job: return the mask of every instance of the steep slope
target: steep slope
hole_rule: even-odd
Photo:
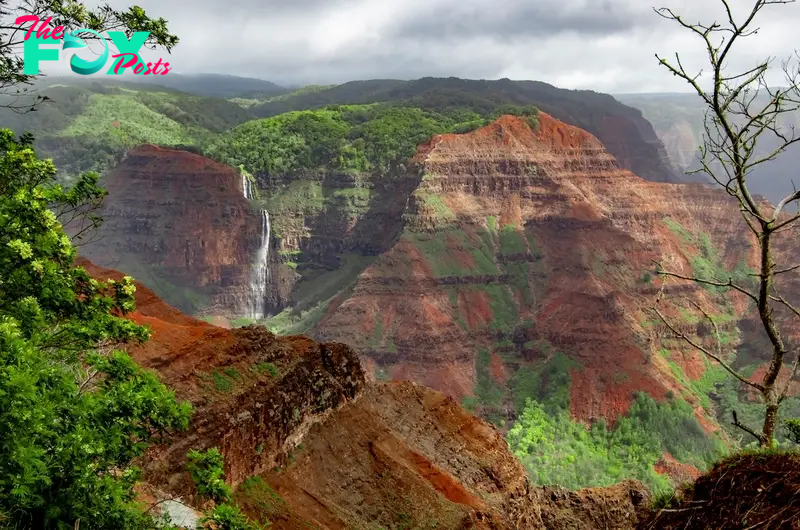
[[[524,472],[494,428],[472,416],[442,394],[408,383],[367,385],[355,353],[344,344],[317,343],[303,337],[278,338],[262,328],[221,329],[186,316],[160,302],[150,290],[137,283],[137,311],[129,317],[152,328],[152,341],[131,351],[138,362],[157,371],[181,398],[191,399],[196,411],[189,432],[150,452],[143,463],[148,486],[142,488],[156,499],[177,495],[197,504],[183,466],[187,450],[218,446],[225,457],[226,480],[236,488],[235,498],[249,515],[280,529],[377,527],[494,529],[635,528],[649,501],[649,493],[633,481],[610,488],[569,492],[559,488],[531,488]],[[82,261],[78,262],[99,279],[118,278],[123,274]]]
[[[173,304],[190,313],[203,309],[227,316],[243,307],[251,268],[261,235],[261,218],[244,197],[242,176],[236,170],[190,152],[145,145],[132,150],[121,164],[106,176],[103,184],[110,193],[98,213],[105,219],[102,227],[81,249],[82,253],[101,265],[120,269],[140,279]]]
[[[546,343],[567,354],[583,368],[570,370],[574,381],[570,405],[573,414],[582,419],[613,418],[626,411],[634,391],[645,390],[656,397],[681,389],[657,352],[658,344],[641,340],[653,334],[642,327],[650,318],[643,313],[659,286],[644,277],[654,269],[653,260],[662,260],[687,271],[696,249],[671,230],[668,221],[693,233],[709,233],[727,261],[746,251],[746,245],[739,241],[733,205],[713,190],[699,186],[651,184],[622,169],[594,136],[542,114],[540,127],[534,134],[523,120],[506,116],[488,127],[466,135],[440,135],[421,149],[417,159],[424,175],[407,209],[405,230],[400,240],[361,275],[351,296],[330,308],[316,329],[320,338],[347,338],[396,377],[410,377],[460,396],[472,391],[476,349],[491,349],[493,373],[499,381],[521,361],[547,360],[555,352]],[[676,289],[718,312],[707,291],[687,284]],[[498,357],[504,352],[516,357],[509,368]]]
[[[332,104],[359,104],[390,101],[405,105],[440,110],[452,105],[469,107],[477,111],[502,104],[533,105],[567,123],[584,129],[597,136],[612,154],[616,156],[622,166],[649,180],[671,182],[681,181],[670,162],[662,144],[650,125],[637,110],[621,104],[611,96],[594,92],[560,89],[542,82],[503,79],[495,81],[429,77],[411,81],[383,80],[355,81],[320,90],[300,91],[294,95],[283,95],[251,108],[259,116],[270,116],[293,110],[313,109]]]
[[[722,530],[731,530],[745,528],[761,528],[793,530],[800,528],[800,457],[797,453],[767,452],[736,455],[719,463],[695,483],[679,492],[663,510],[659,510],[638,526],[642,530],[660,529],[669,530],[685,530],[697,528],[712,528]]]

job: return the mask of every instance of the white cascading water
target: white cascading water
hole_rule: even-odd
[[[249,200],[253,198],[252,188],[252,184],[246,175],[242,174],[242,187],[245,199]]]
[[[247,318],[258,320],[264,318],[265,314],[264,308],[266,292],[270,274],[268,264],[270,236],[270,225],[269,214],[267,210],[261,209],[261,243],[250,273],[249,288],[246,313]],[[252,184],[246,176],[242,174],[242,184],[244,196],[248,200],[253,199]]]

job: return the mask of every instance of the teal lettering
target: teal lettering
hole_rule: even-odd
[[[143,46],[149,35],[149,32],[137,32],[133,33],[129,41],[123,31],[107,31],[108,35],[118,50],[120,54],[133,53],[138,55],[139,50]],[[124,57],[120,57],[107,71],[107,75],[118,75],[123,73],[130,61],[126,62],[124,66],[122,64]],[[139,60],[134,67],[139,64],[143,64],[140,57]],[[117,73],[118,70],[122,70],[122,72]],[[140,70],[140,74],[136,75],[142,75]]]
[[[60,50],[57,48],[45,48],[39,47],[43,44],[55,44],[54,40],[42,38],[33,33],[24,43],[23,51],[24,57],[24,68],[23,73],[26,75],[38,75],[40,70],[39,65],[40,61],[58,61]]]

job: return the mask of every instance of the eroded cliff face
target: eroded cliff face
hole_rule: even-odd
[[[718,319],[733,345],[738,338],[737,323],[749,306],[739,297],[726,305],[716,293],[688,281],[658,279],[654,263],[689,277],[701,267],[713,271],[720,266],[746,271],[754,258],[738,211],[727,195],[704,186],[652,183],[624,170],[594,136],[542,114],[535,133],[524,120],[509,116],[470,134],[436,136],[415,157],[423,176],[404,213],[404,229],[394,246],[366,268],[350,291],[332,301],[313,330],[318,338],[350,342],[365,357],[366,365],[380,377],[415,380],[461,399],[477,394],[481,385],[499,388],[503,395],[483,412],[510,418],[527,391],[518,377],[526,370],[556,362],[559,352],[569,357],[569,410],[578,420],[613,419],[626,413],[635,393],[644,391],[660,401],[670,392],[694,403],[699,421],[709,430],[716,430],[715,421],[696,393],[687,390],[688,382],[702,378],[711,365],[703,356],[672,336],[651,310],[660,291],[661,311],[683,332],[708,336],[701,314],[687,299]]]
[[[104,224],[91,241],[80,248],[81,253],[100,265],[123,270],[150,286],[171,303],[190,313],[201,311],[234,316],[241,310],[254,257],[260,240],[261,220],[259,214],[244,197],[241,177],[236,170],[190,152],[145,145],[131,151],[121,164],[108,174],[102,183],[109,193],[99,213],[104,219]]]
[[[234,498],[251,517],[279,529],[320,528],[327,529],[403,525],[408,528],[547,529],[634,528],[649,504],[649,492],[638,482],[572,492],[557,488],[533,488],[497,429],[471,415],[446,395],[409,383],[367,384],[356,353],[344,344],[318,343],[304,337],[277,337],[263,328],[221,329],[187,316],[161,302],[152,291],[137,283],[137,309],[129,318],[152,327],[152,341],[130,350],[137,362],[157,370],[164,382],[173,388],[179,398],[191,400],[195,410],[189,431],[173,436],[170,442],[151,449],[142,462],[147,485],[142,487],[155,499],[178,495],[195,508],[200,505],[184,467],[188,450],[219,447],[225,458],[226,481],[235,487]],[[97,279],[119,278],[123,274],[79,261]]]

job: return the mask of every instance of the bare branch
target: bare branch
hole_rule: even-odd
[[[755,431],[740,422],[737,417],[734,410],[732,414],[733,416],[733,420],[731,424],[736,427],[748,433],[754,437],[757,441],[762,442],[762,435],[757,434]]]
[[[659,274],[685,280],[691,281],[702,284],[720,287],[728,287],[744,294],[757,303],[758,299],[757,296],[733,282],[731,277],[726,283],[715,279],[711,280],[695,277],[683,275],[663,270],[660,263],[654,260],[660,269],[656,271]]]
[[[797,375],[798,365],[798,361],[800,361],[800,354],[796,354],[796,356],[792,366],[790,374],[779,397],[779,402],[783,402],[788,395],[788,393],[791,383]]]
[[[700,351],[717,362],[728,372],[741,382],[762,392],[764,387],[760,384],[749,380],[740,374],[735,370],[726,362],[717,355],[713,353],[676,329],[663,315],[659,310],[654,308],[653,310],[676,337],[683,340],[696,349]]]

